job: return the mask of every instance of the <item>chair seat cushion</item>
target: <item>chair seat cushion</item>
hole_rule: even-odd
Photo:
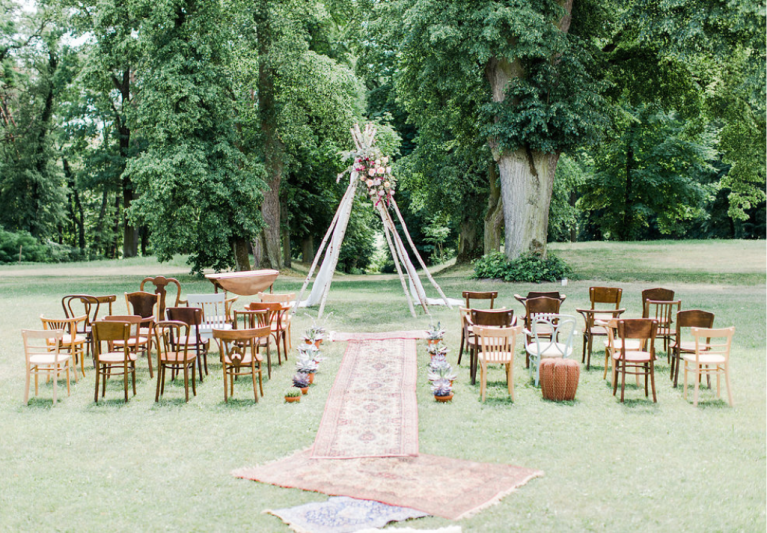
[[[651,353],[644,351],[635,350],[633,351],[626,351],[626,360],[630,362],[649,362],[651,359]],[[616,350],[613,354],[613,359],[617,360],[621,359],[622,355],[620,351]]]
[[[54,365],[56,361],[56,356],[52,353],[50,354],[39,354],[30,356],[30,364],[35,365]],[[58,362],[63,363],[70,359],[70,355],[68,354],[60,353],[58,357]]]
[[[73,343],[71,335],[67,334],[63,335],[61,345],[69,345]],[[86,342],[86,337],[84,335],[80,335],[76,334],[74,337],[74,344],[78,344]]]
[[[682,341],[680,344],[680,350],[683,352],[689,352],[694,353],[695,349],[695,341]],[[673,340],[669,348],[675,349],[677,343]],[[706,347],[702,347],[703,352],[709,349]]]
[[[723,355],[715,354],[700,354],[698,359],[699,359],[700,364],[707,365],[715,365],[724,364],[726,361]],[[693,363],[695,362],[696,358],[695,353],[682,356],[684,360]]]
[[[602,326],[593,326],[588,330],[591,335],[596,335],[605,336],[607,335],[607,331],[606,327]]]
[[[513,360],[513,353],[509,352],[494,352],[489,358],[487,353],[481,352],[478,355],[478,360],[483,363],[502,364],[511,363]]]
[[[538,353],[538,345],[535,343],[528,344],[526,347],[527,352],[531,355],[543,358],[558,357],[568,357],[572,352],[572,348],[563,343],[555,343],[544,342],[540,343],[541,353]]]
[[[175,339],[177,345],[184,346],[187,342],[187,336],[181,336]],[[195,346],[197,342],[197,338],[196,335],[188,335],[188,342],[189,346]],[[210,340],[200,338],[200,344],[206,344]]]
[[[161,360],[165,362],[172,362],[193,361],[196,357],[196,353],[194,350],[190,350],[186,352],[186,355],[183,351],[175,352],[169,352],[161,354]]]
[[[101,363],[105,363],[109,364],[114,363],[123,363],[125,359],[125,354],[121,351],[119,352],[111,352],[103,353],[99,355],[99,360]],[[131,362],[136,360],[136,352],[129,352],[128,358]]]
[[[626,346],[627,350],[631,350],[635,351],[640,349],[641,345],[641,340],[637,339],[627,339]],[[621,350],[623,343],[623,339],[614,339],[613,345],[616,350]],[[609,345],[608,341],[604,341],[604,346],[607,348]]]
[[[252,357],[250,353],[247,353],[238,363],[240,366],[245,365],[251,365]],[[226,364],[231,365],[233,364],[231,358],[225,355],[224,360]],[[256,363],[260,363],[264,360],[260,354],[256,354]]]
[[[137,338],[133,337],[128,340],[128,345],[131,346],[146,344],[148,343],[148,337],[140,336]],[[114,346],[123,346],[123,342],[124,341],[120,340],[113,341]]]

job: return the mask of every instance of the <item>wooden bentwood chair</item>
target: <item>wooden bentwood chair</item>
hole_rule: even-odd
[[[463,307],[460,308],[461,332],[460,346],[458,360],[458,365],[460,365],[464,346],[468,349],[468,342],[472,334],[467,319],[470,318],[470,311],[472,308],[472,300],[489,300],[489,309],[493,310],[494,302],[498,295],[498,291],[475,292],[477,291],[463,291],[462,296],[466,302],[465,308]]]
[[[686,310],[677,312],[676,317],[676,327],[675,338],[670,347],[672,352],[671,365],[671,378],[676,389],[678,383],[679,367],[681,366],[682,354],[686,354],[695,353],[696,342],[692,341],[682,341],[682,334],[684,329],[697,328],[713,328],[714,324],[715,314],[700,310]]]
[[[57,399],[57,382],[62,371],[66,373],[67,395],[70,396],[70,368],[72,368],[72,355],[61,353],[61,347],[64,334],[64,330],[22,330],[22,335],[24,347],[26,364],[26,378],[24,400],[24,404],[28,406],[31,375],[34,374],[35,397],[38,397],[38,380],[40,374],[45,374],[47,378],[53,377],[53,405],[55,406]],[[73,370],[77,381],[76,369]]]
[[[583,349],[582,362],[586,362],[587,370],[590,369],[590,361],[595,337],[607,337],[607,331],[605,327],[594,322],[598,320],[605,321],[619,317],[626,309],[619,309],[622,296],[622,288],[597,287],[589,287],[590,309],[576,309],[584,318],[585,325],[583,333]],[[614,306],[613,310],[604,305],[597,308],[597,304],[608,304]]]
[[[473,332],[474,327],[478,326],[502,328],[509,328],[515,325],[515,319],[513,315],[513,310],[500,309],[496,310],[491,310],[471,309],[468,320],[469,330],[472,334],[467,340],[467,345],[469,350],[470,362],[470,375],[472,384],[476,384],[476,377],[478,361],[478,341],[477,336]]]
[[[54,319],[46,318],[41,315],[40,318],[43,326],[43,330],[49,330],[51,331],[60,330],[64,332],[60,347],[68,352],[74,361],[73,371],[77,382],[77,365],[79,361],[80,369],[84,376],[84,359],[86,339],[85,334],[79,334],[87,320],[85,315],[77,317],[61,319]]]
[[[141,281],[139,290],[144,292],[144,288],[147,283],[154,285],[155,288],[154,293],[159,295],[159,311],[157,315],[158,320],[163,320],[165,316],[167,297],[168,296],[167,287],[171,285],[174,285],[176,289],[175,300],[172,307],[178,307],[179,305],[181,292],[181,286],[178,280],[174,278],[166,278],[163,276],[159,276],[155,277],[148,277]]]
[[[164,394],[165,380],[165,369],[171,369],[173,380],[177,372],[183,371],[184,378],[185,400],[189,402],[189,370],[191,366],[191,380],[193,393],[196,397],[195,370],[195,362],[198,353],[189,349],[190,325],[181,321],[159,321],[155,329],[156,341],[158,374],[155,401],[158,402],[160,395]]]
[[[93,323],[94,353],[94,359],[96,367],[96,373],[94,401],[98,403],[99,383],[101,379],[102,391],[101,395],[104,399],[106,387],[106,380],[113,375],[123,375],[125,401],[128,402],[128,375],[132,375],[133,395],[136,396],[136,386],[135,379],[137,352],[131,350],[132,329],[137,329],[137,322],[106,320],[102,320]]]
[[[233,329],[253,329],[269,327],[271,331],[272,324],[271,320],[274,314],[273,310],[265,309],[260,310],[245,310],[243,311],[235,310],[234,314]],[[270,336],[263,338],[259,340],[259,349],[262,345],[266,348],[268,377],[271,379],[271,341],[272,337],[270,333]],[[240,322],[242,322],[242,328],[239,327]]]
[[[295,299],[295,293],[288,293],[280,294],[259,292],[258,296],[261,303],[279,303],[286,308],[292,308],[291,304]],[[292,340],[291,327],[292,317],[291,312],[287,311],[280,316],[280,325],[287,337],[287,346],[292,349]]]
[[[201,383],[204,381],[203,374],[208,375],[207,355],[209,350],[210,340],[202,338],[200,332],[200,328],[202,324],[202,309],[193,307],[170,307],[165,310],[169,321],[186,323],[190,327],[186,335],[171,338],[174,350],[177,351],[183,346],[193,347],[195,351],[198,368],[198,372]]]
[[[616,366],[615,371],[616,379],[613,380],[613,395],[617,393],[617,374],[621,373],[621,402],[624,402],[625,380],[627,374],[639,376],[645,375],[645,395],[648,396],[648,377],[652,384],[653,402],[657,403],[654,375],[655,343],[658,323],[653,319],[619,319],[617,323],[617,330],[619,338],[623,340],[620,351],[612,355]],[[627,350],[627,341],[634,338],[641,342],[642,350]],[[649,352],[646,348],[649,343]]]
[[[271,329],[271,337],[276,343],[278,364],[282,365],[282,356],[283,354],[286,362],[288,360],[287,353],[287,335],[286,330],[283,326],[284,317],[290,309],[290,307],[277,302],[273,303],[258,303],[254,302],[246,305],[246,311],[267,311],[267,315],[266,319]],[[282,342],[282,351],[279,343]]]
[[[732,340],[735,332],[735,327],[716,329],[692,327],[691,332],[695,340],[695,349],[693,353],[682,355],[685,364],[684,383],[684,398],[687,399],[688,373],[692,373],[694,381],[694,392],[693,405],[697,407],[699,396],[700,379],[702,374],[710,375],[716,373],[717,381],[717,398],[721,398],[721,375],[724,375],[727,387],[729,405],[733,407],[733,402],[730,381],[729,364]]]
[[[532,334],[533,322],[538,315],[543,315],[547,316],[559,314],[561,305],[564,298],[560,299],[543,296],[532,298],[527,298],[524,303],[525,307],[524,327],[526,331],[525,347],[532,343]],[[538,337],[543,338],[547,337],[550,338],[553,332],[553,328],[549,328],[549,332],[544,324],[537,324],[536,329]],[[526,368],[530,368],[530,353],[526,351]]]
[[[504,328],[475,326],[474,331],[477,340],[478,356],[478,362],[480,369],[480,387],[481,401],[486,401],[488,364],[498,364],[505,365],[508,391],[512,401],[515,401],[513,374],[514,360],[517,338],[522,332],[521,326],[509,327]]]
[[[258,352],[258,347],[262,338],[268,338],[271,334],[271,327],[252,329],[228,330],[213,330],[213,336],[219,344],[224,381],[224,397],[225,403],[234,392],[234,380],[237,376],[248,375],[252,377],[255,401],[258,402],[258,390],[263,397],[263,384],[261,366],[262,358]]]

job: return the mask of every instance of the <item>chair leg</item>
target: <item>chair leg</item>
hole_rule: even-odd
[[[626,365],[626,361],[623,361],[621,367],[622,376],[621,389],[621,403],[625,402],[624,401],[625,385],[626,372],[627,368]]]
[[[591,369],[590,368],[590,361],[592,352],[593,342],[593,336],[589,334],[588,338],[587,359],[587,370]]]
[[[185,360],[184,365],[184,378],[185,396],[185,400],[188,404],[189,398],[189,384],[188,369],[189,365],[188,365]]]
[[[701,375],[701,369],[700,365],[696,364],[695,367],[695,381],[694,388],[693,405],[697,407],[699,398],[700,379]]]
[[[457,365],[461,364],[462,355],[464,347],[464,343],[465,339],[464,337],[465,333],[464,329],[462,327],[461,332],[460,345]]]
[[[507,382],[508,390],[513,402],[515,400],[514,386],[513,377],[513,367],[511,363],[506,363]]]
[[[657,399],[656,392],[654,374],[654,361],[650,361],[650,376],[654,403],[657,403]]]
[[[486,366],[481,363],[479,368],[480,374],[480,391],[481,401],[484,402],[486,398],[487,377],[486,372]]]
[[[53,390],[53,406],[55,406],[57,397],[57,384],[59,376],[59,367],[57,363],[56,366],[54,373]]]
[[[258,400],[258,392],[256,376],[255,362],[251,360],[251,374],[253,385],[255,401],[257,404]]]
[[[106,382],[108,377],[111,377],[111,366],[105,366],[104,369],[105,371],[105,375],[103,376],[102,383],[102,396],[101,394],[102,400],[105,396]]]
[[[25,386],[24,401],[25,405],[28,405],[29,394],[30,384],[30,380],[32,369],[29,365],[27,365],[26,372]]]
[[[262,371],[260,363],[259,362],[258,371],[258,375],[260,392],[262,397],[264,396],[263,387]]]
[[[97,403],[98,401],[99,384],[100,376],[101,373],[100,370],[98,363],[96,363],[96,368],[95,389],[94,402]]]
[[[158,376],[157,380],[156,389],[155,402],[159,402],[160,389],[160,385],[164,378],[164,367],[161,362],[158,368]]]
[[[733,405],[733,402],[730,383],[729,372],[729,368],[728,364],[725,364],[724,368],[725,380],[726,385],[728,394],[728,399],[730,407],[734,406]]]
[[[227,374],[226,363],[222,364],[223,369],[223,373],[224,393],[225,403],[228,402],[228,391]]]
[[[70,379],[70,374],[71,360],[70,360],[66,369],[67,383],[67,395],[69,396],[71,395],[70,384],[71,380]],[[74,369],[74,370],[76,374],[76,369]]]
[[[128,402],[128,378],[129,380],[128,371],[128,365],[127,361],[128,360],[124,361],[123,375],[124,379],[124,392],[125,402]]]
[[[582,363],[585,363],[586,358],[587,342],[587,334],[588,333],[584,332],[583,337],[583,342],[582,359]]]

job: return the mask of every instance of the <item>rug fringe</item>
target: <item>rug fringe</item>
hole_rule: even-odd
[[[545,476],[543,471],[535,471],[513,487],[499,493],[494,497],[481,505],[462,514],[455,518],[454,520],[461,520],[472,516],[489,507],[496,505],[505,497],[509,495],[519,488],[523,486],[532,479]]]

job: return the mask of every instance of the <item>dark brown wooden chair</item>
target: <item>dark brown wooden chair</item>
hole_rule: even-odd
[[[151,340],[149,336],[141,334],[141,330],[149,323],[146,318],[136,315],[111,315],[103,318],[102,321],[127,323],[131,325],[131,334],[127,342],[128,350],[133,353],[138,357],[138,353],[144,353],[147,357],[150,377],[153,377],[153,362],[149,352]],[[115,340],[111,349],[121,349],[123,346],[123,340]]]
[[[203,382],[203,374],[208,375],[207,358],[210,340],[200,336],[200,327],[202,323],[202,309],[193,307],[169,307],[165,310],[169,321],[186,323],[190,328],[188,336],[175,339],[175,343],[187,345],[194,348],[196,355],[200,381]]]
[[[138,291],[139,292],[125,293],[126,305],[129,313],[135,316],[140,316],[144,319],[141,325],[140,334],[149,339],[148,348],[148,356],[151,357],[152,349],[154,342],[154,333],[153,329],[155,325],[164,315],[159,314],[159,295],[153,293]]]
[[[183,371],[184,378],[185,400],[189,402],[189,370],[191,366],[191,381],[193,393],[196,397],[195,361],[197,357],[197,352],[189,350],[190,328],[189,324],[179,321],[159,321],[155,328],[158,376],[155,400],[158,403],[160,395],[164,394],[165,380],[165,369],[171,369],[174,380],[176,373]],[[186,341],[181,342],[181,338]]]
[[[501,309],[497,310],[491,310],[471,309],[468,319],[470,329],[475,326],[488,327],[511,327],[515,325],[515,321],[512,310]],[[478,360],[478,337],[472,333],[467,342],[467,347],[469,351],[470,361],[470,371],[471,383],[475,385]]]
[[[166,278],[163,276],[159,276],[155,277],[148,277],[141,281],[139,289],[140,291],[144,291],[145,284],[149,283],[155,286],[154,293],[159,295],[159,305],[158,320],[163,320],[165,317],[167,298],[167,287],[170,285],[175,285],[176,289],[175,301],[172,306],[175,307],[179,307],[181,291],[181,286],[179,281],[174,278]]]
[[[657,320],[644,318],[642,319],[622,319],[617,321],[617,330],[618,336],[622,341],[620,350],[616,350],[613,356],[615,364],[616,379],[613,380],[613,395],[617,393],[617,374],[621,373],[621,402],[624,402],[625,382],[627,374],[639,376],[645,375],[645,394],[648,398],[648,378],[652,385],[653,401],[657,403],[654,374],[655,348],[654,344],[657,330]],[[635,339],[640,341],[642,349],[638,350],[627,350],[628,339]]]
[[[641,294],[643,314],[642,315],[643,318],[649,318],[650,316],[647,304],[647,300],[662,301],[673,301],[675,294],[673,290],[661,288],[644,289]]]
[[[524,299],[525,308],[524,325],[526,331],[532,331],[532,319],[535,315],[540,314],[550,315],[553,314],[559,314],[561,305],[564,299],[542,296]],[[546,332],[544,326],[538,326],[537,331],[538,337],[546,337]],[[531,336],[526,333],[525,346],[529,345],[532,341]],[[526,362],[525,367],[529,369],[529,354],[526,353]],[[551,336],[553,330],[547,334]]]
[[[258,347],[261,343],[261,339],[268,338],[273,334],[270,326],[261,328],[232,330],[213,330],[213,338],[217,340],[219,347],[224,379],[224,393],[225,403],[234,393],[234,379],[239,376],[248,375],[252,377],[255,401],[258,402],[258,390],[263,397],[263,386],[261,366],[262,358],[258,352]]]
[[[518,301],[524,306],[526,300],[534,298],[538,298],[542,297],[553,298],[560,300],[560,302],[564,302],[568,296],[562,294],[558,291],[531,291],[524,297],[518,294],[514,294],[514,298]]]
[[[254,329],[268,327],[272,327],[271,318],[278,315],[270,309],[255,310],[246,310],[242,311],[234,310],[234,314],[233,329]],[[271,344],[270,340],[271,336],[260,340],[260,346],[266,347],[268,377],[271,378],[271,363],[270,348]],[[239,327],[239,322],[242,322],[243,328]]]
[[[465,344],[468,350],[468,340],[471,334],[467,321],[469,314],[469,310],[472,309],[472,300],[482,301],[489,300],[489,309],[493,309],[495,300],[498,295],[498,291],[487,291],[483,292],[475,291],[463,291],[462,295],[466,303],[465,308],[460,308],[461,312],[460,316],[461,320],[461,335],[458,362],[457,364],[460,365]]]
[[[101,379],[102,390],[101,395],[104,399],[106,387],[106,380],[113,375],[123,375],[125,401],[128,402],[128,375],[132,376],[133,392],[136,396],[136,387],[135,378],[137,353],[129,348],[132,337],[132,330],[138,328],[137,322],[132,323],[128,321],[110,320],[105,319],[93,323],[94,353],[94,360],[96,367],[96,373],[94,401],[98,403],[99,384]]]
[[[644,302],[647,310],[647,318],[655,319],[658,324],[657,333],[657,337],[663,339],[663,345],[667,355],[667,362],[671,362],[671,353],[670,346],[676,337],[676,330],[674,326],[674,320],[677,314],[681,309],[681,300],[671,301],[658,301],[649,299]]]
[[[622,296],[622,288],[598,287],[589,287],[590,309],[576,309],[584,318],[585,324],[583,335],[583,347],[582,362],[586,362],[588,371],[590,368],[590,362],[593,346],[594,337],[607,337],[607,331],[605,327],[595,324],[595,320],[602,321],[609,321],[610,319],[618,318],[626,309],[619,309]],[[612,309],[608,306],[614,306]]]
[[[681,336],[683,328],[688,329],[693,327],[711,329],[714,325],[714,321],[715,317],[714,313],[701,310],[683,310],[676,313],[676,331],[675,338],[670,347],[672,352],[671,365],[671,378],[674,382],[674,387],[677,388],[679,369],[682,358],[682,354],[688,354],[695,353],[695,340],[683,341]]]

